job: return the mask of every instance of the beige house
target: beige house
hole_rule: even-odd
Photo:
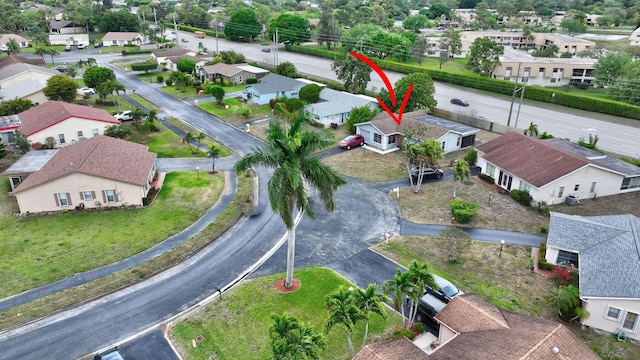
[[[49,23],[52,34],[68,34],[87,33],[87,28],[81,25],[76,24],[72,21],[64,20],[53,20]]]
[[[83,44],[87,47],[90,43],[89,35],[86,33],[77,33],[75,34],[49,34],[49,40],[52,45],[56,45],[75,46]]]
[[[173,57],[195,56],[196,53],[188,49],[177,46],[171,48],[164,50],[155,51],[151,53],[150,57],[152,60],[157,62],[159,67],[164,67],[167,63],[167,58]]]
[[[156,154],[149,152],[147,146],[105,136],[96,136],[73,145],[59,149],[38,169],[26,177],[11,193],[16,198],[21,214],[77,209],[86,209],[111,206],[142,206],[151,186],[150,185],[156,172],[155,165]],[[24,166],[18,161],[4,173],[17,171],[12,167]]]
[[[204,66],[200,69],[200,74],[204,76],[207,81],[212,82],[216,81],[218,79],[223,79],[234,84],[242,84],[246,82],[246,80],[251,78],[260,79],[268,73],[268,70],[263,69],[246,64],[225,64],[220,62],[216,64]]]
[[[579,288],[584,307],[591,315],[581,323],[586,326],[621,336],[640,340],[640,218],[629,214],[604,216],[594,216],[586,217],[553,212],[551,215],[545,260],[551,264],[569,263],[579,270]]]
[[[148,43],[145,36],[137,32],[107,32],[102,39],[102,43],[104,47],[111,46],[139,45]]]
[[[11,100],[17,98],[30,100],[36,103],[43,103],[48,101],[42,90],[46,87],[47,80],[53,76],[60,74],[57,71],[40,66],[24,63],[12,63],[0,68],[0,101],[5,100]]]
[[[404,338],[369,344],[352,359],[357,360],[391,360],[406,359],[429,360],[478,359],[505,360],[528,360],[567,359],[596,360],[600,358],[570,330],[559,322],[527,316],[496,308],[488,302],[476,295],[461,295],[453,298],[434,318],[439,326],[439,335],[436,339],[430,332],[419,336],[412,342]]]
[[[473,42],[478,38],[487,38],[504,47],[511,47],[515,49],[528,48],[544,49],[552,45],[556,45],[559,50],[559,54],[568,52],[574,55],[581,52],[595,47],[595,42],[560,34],[548,33],[534,33],[532,38],[524,36],[523,32],[476,31],[466,31],[461,32],[462,48],[463,53],[468,53]]]
[[[105,128],[110,125],[120,125],[120,121],[116,119],[106,111],[102,109],[56,101],[51,101],[39,105],[18,114],[21,124],[18,129],[27,139],[33,145],[37,143],[51,145],[55,148],[62,147],[77,143],[81,140],[104,134]]]
[[[14,39],[22,49],[28,47],[31,40],[25,38],[19,35],[15,34],[0,34],[0,48],[5,48],[8,42],[12,39]]]
[[[640,46],[640,27],[638,27],[638,28],[634,30],[630,36],[630,45],[633,46]]]
[[[590,85],[594,83],[595,79],[593,72],[597,59],[583,58],[552,58],[534,57],[526,52],[521,50],[515,50],[511,48],[505,48],[504,53],[500,58],[501,65],[496,68],[493,73],[495,78],[516,82],[547,87],[556,86],[575,85],[579,83],[586,83]]]
[[[541,140],[511,132],[477,147],[478,155],[477,166],[481,167],[481,172],[492,177],[497,185],[508,191],[515,189],[529,192],[535,202],[545,202],[550,205],[561,203],[575,199],[590,198],[613,195],[640,190],[640,168],[594,151],[562,139]]]
[[[181,59],[186,58],[191,60],[195,62],[195,70],[197,71],[204,66],[207,61],[206,59],[197,56],[187,55],[180,56],[172,56],[166,57],[165,62],[165,68],[171,71],[175,71],[178,70],[177,64]]]

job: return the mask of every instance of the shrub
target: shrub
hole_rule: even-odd
[[[540,233],[543,234],[547,234],[548,232],[548,228],[544,226],[541,226],[539,230]]]
[[[259,81],[255,78],[249,78],[246,80],[246,84],[255,84]]]
[[[572,266],[558,265],[553,267],[553,271],[552,278],[558,286],[565,286],[570,285],[574,276],[573,274],[574,272]]]
[[[537,203],[537,211],[541,214],[545,216],[549,216],[550,214],[550,208],[547,204],[547,203],[543,201]]]
[[[476,164],[478,155],[476,150],[472,148],[468,150],[464,158],[465,161],[471,166],[475,165]]]
[[[170,78],[168,78],[165,80],[165,84],[168,86],[172,86],[173,82]]]
[[[131,64],[131,67],[132,71],[145,71],[147,74],[149,70],[153,70],[157,68],[157,63],[153,61],[145,61],[143,62],[135,63]]]
[[[479,207],[477,202],[473,202],[460,199],[455,199],[451,201],[450,205],[453,216],[456,222],[461,223],[467,223],[471,221],[471,219],[479,213]]]
[[[425,327],[424,323],[420,322],[416,322],[414,326],[415,326],[415,331],[419,334],[421,334],[425,332]]]
[[[159,84],[160,83],[164,81],[164,79],[163,75],[157,75],[156,80]]]
[[[542,243],[541,243],[539,248],[538,263],[538,268],[542,270],[552,270],[554,269],[554,265],[547,262],[545,256],[546,258],[546,243],[544,242]]]
[[[403,337],[405,337],[410,340],[413,340],[415,337],[415,333],[411,329],[403,328],[399,328],[394,330],[394,332],[390,335],[388,339],[395,339]]]
[[[530,206],[531,205],[531,201],[533,200],[530,194],[526,191],[523,191],[515,189],[510,191],[510,196],[519,203],[526,206]]]
[[[631,158],[621,157],[620,160],[636,166],[640,167],[640,159],[635,159]]]
[[[495,182],[494,178],[487,174],[481,173],[477,176],[479,176],[479,178],[486,182],[491,183],[489,184],[494,184]]]

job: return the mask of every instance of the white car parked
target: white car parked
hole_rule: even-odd
[[[80,88],[76,91],[79,93],[85,95],[91,94],[95,94],[95,90],[92,88],[86,87],[82,87],[84,88]]]
[[[131,112],[132,111],[128,110],[121,113],[116,113],[114,116],[117,120],[122,121],[126,121],[131,120],[134,118],[131,116]]]

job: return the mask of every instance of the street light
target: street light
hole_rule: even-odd
[[[501,240],[500,243],[501,244],[499,252],[499,258],[500,258],[502,253],[504,244],[505,244],[505,240]]]
[[[199,166],[197,168],[196,166],[197,175],[198,180],[199,178],[199,170],[200,170]]]

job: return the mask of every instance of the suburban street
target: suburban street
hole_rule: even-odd
[[[124,341],[166,322],[179,314],[230,287],[249,274],[254,277],[283,272],[286,264],[285,247],[277,248],[284,241],[285,229],[281,220],[269,209],[266,188],[270,173],[267,169],[257,169],[259,177],[259,199],[262,211],[258,215],[244,219],[209,246],[180,265],[133,286],[84,305],[0,334],[0,359],[74,359],[88,354],[108,345]],[[424,230],[402,221],[401,212],[384,189],[350,178],[349,183],[336,193],[336,211],[328,214],[316,204],[316,220],[303,219],[298,228],[298,244],[296,252],[296,268],[312,266],[327,266],[353,275],[349,278],[364,287],[373,277],[386,278],[396,270],[387,263],[374,274],[354,270],[355,259],[372,262],[379,261],[380,256],[369,251],[368,247],[402,231],[419,233]],[[600,121],[591,113],[589,118],[566,113],[564,109],[522,105],[518,127],[527,127],[530,121],[536,122],[541,132],[547,131],[559,137],[588,137],[589,132],[600,136],[599,147],[637,157],[640,140],[640,127]],[[241,130],[210,115],[185,101],[179,100],[152,85],[114,69],[119,82],[160,107],[167,113],[175,115],[242,156],[263,143]],[[436,90],[439,103],[445,109],[470,112],[505,125],[510,102],[506,99],[438,84]],[[331,79],[336,75],[329,69],[331,61],[279,51],[279,61],[292,61],[301,72]],[[274,52],[262,53],[260,45],[239,44],[218,40],[219,51],[231,49],[245,54],[248,59],[273,63]],[[56,62],[74,62],[80,58],[95,57],[102,66],[108,61],[122,56],[73,52],[62,54]],[[452,96],[463,97],[471,102],[470,108],[461,108],[448,103]],[[221,159],[216,168],[220,170],[231,170],[233,162]],[[203,40],[210,51],[216,49],[216,39],[208,38]],[[188,46],[197,50],[198,39],[179,33],[189,39]],[[383,84],[373,75],[371,85],[379,89]],[[538,240],[533,237],[515,240],[524,244]],[[394,83],[401,74],[387,73]],[[479,234],[491,238],[496,234]]]

